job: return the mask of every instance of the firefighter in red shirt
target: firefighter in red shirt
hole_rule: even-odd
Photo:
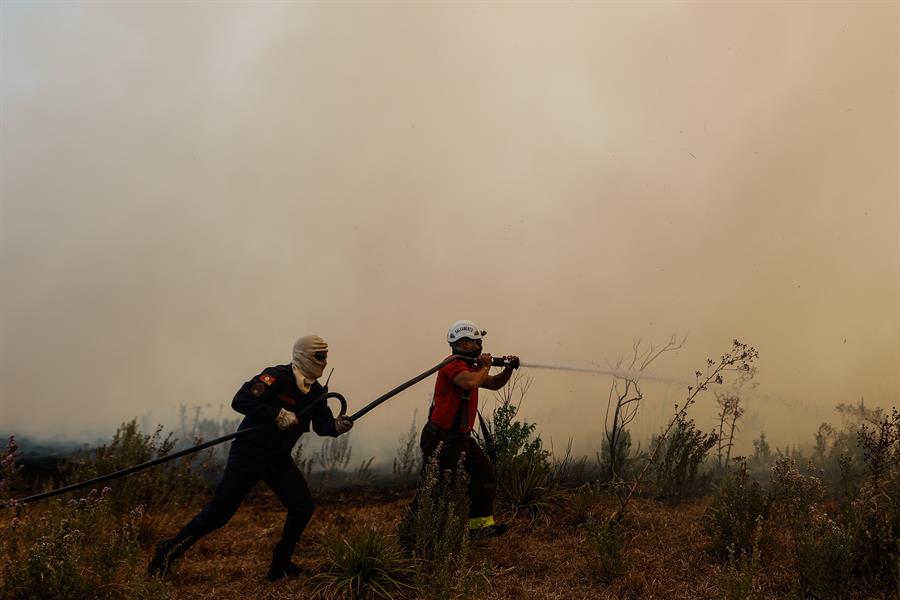
[[[464,466],[469,478],[468,494],[470,501],[469,529],[473,537],[480,538],[503,534],[508,529],[506,525],[494,524],[493,508],[496,486],[493,464],[471,435],[477,414],[479,388],[499,390],[508,382],[514,369],[518,367],[518,357],[506,356],[506,365],[501,373],[490,375],[492,360],[491,354],[482,353],[482,339],[487,334],[471,321],[462,320],[454,323],[448,331],[447,340],[454,354],[465,357],[447,364],[438,371],[429,419],[422,433],[420,444],[426,465],[440,442],[442,447],[438,460],[441,471],[456,469],[461,453],[465,452]]]

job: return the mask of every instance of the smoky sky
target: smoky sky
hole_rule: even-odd
[[[534,360],[605,366],[630,353],[634,339],[659,345],[675,334],[689,337],[683,349],[660,357],[652,372],[684,381],[738,338],[760,349],[758,385],[751,393],[743,443],[762,429],[780,443],[803,441],[840,401],[895,406],[900,386],[900,212],[898,208],[898,5],[894,2],[395,3],[5,2],[0,6],[0,276],[0,429],[49,437],[104,432],[137,415],[169,423],[181,404],[226,407],[238,386],[268,365],[288,362],[295,337],[316,332],[331,344],[332,388],[347,395],[354,409],[444,358],[446,329],[455,319],[472,319],[488,331],[487,350]],[[521,411],[559,448],[572,436],[578,449],[592,454],[598,445],[610,379],[598,376],[532,370],[534,381]],[[432,384],[429,379],[365,417],[352,434],[364,451],[392,449],[417,408],[421,425]],[[639,431],[647,436],[684,394],[683,386],[648,382]],[[712,427],[712,394],[695,408],[700,426]]]

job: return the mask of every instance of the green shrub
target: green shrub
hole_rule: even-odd
[[[522,380],[515,378],[499,393],[499,401],[492,414],[489,424],[495,454],[494,465],[497,482],[497,504],[515,514],[521,511],[527,512],[532,522],[540,518],[546,519],[549,510],[562,495],[558,477],[568,466],[568,460],[560,464],[560,471],[555,471],[551,463],[550,453],[544,449],[541,437],[535,433],[536,424],[516,419],[521,401],[530,384],[530,380]],[[479,443],[487,453],[491,450],[484,439],[479,438]],[[521,396],[518,405],[512,399],[517,388]]]
[[[351,598],[378,598],[389,600],[407,597],[413,588],[411,581],[416,573],[415,562],[405,557],[395,539],[371,529],[351,529],[347,534],[328,539],[325,543],[326,560],[320,573],[310,580],[315,584],[314,596],[320,596],[329,600]]]
[[[490,454],[492,449],[495,454],[494,460],[497,465],[512,461],[516,456],[524,455],[539,454],[543,452],[542,441],[539,435],[535,434],[536,424],[517,419],[519,409],[525,394],[530,386],[530,379],[521,380],[518,376],[512,379],[503,390],[499,391],[499,402],[495,407],[487,424],[493,443],[493,449],[489,448],[485,440],[478,436],[478,440],[483,449]],[[520,396],[518,404],[513,401],[513,396],[517,389]]]

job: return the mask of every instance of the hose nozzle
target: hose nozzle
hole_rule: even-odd
[[[516,370],[520,366],[518,357],[512,357],[510,360],[505,357],[492,357],[492,366],[499,367],[505,367],[509,366]]]

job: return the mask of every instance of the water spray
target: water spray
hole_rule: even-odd
[[[519,360],[519,366],[523,367],[561,371],[578,372],[599,375],[606,375],[621,379],[636,378],[636,374],[618,370],[604,369],[597,367],[590,367],[567,364]],[[670,378],[641,374],[637,378],[644,380],[682,384],[683,382]],[[494,357],[492,361],[493,366],[503,367],[507,366],[508,362],[504,357]]]

